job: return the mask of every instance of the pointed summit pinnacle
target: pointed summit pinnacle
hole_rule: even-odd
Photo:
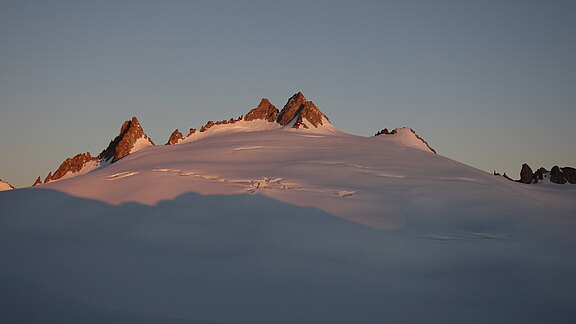
[[[120,133],[115,139],[111,141],[108,147],[99,154],[98,158],[105,161],[111,161],[112,163],[141,148],[135,145],[138,140],[144,142],[144,146],[153,146],[154,144],[144,132],[139,122],[136,117],[132,117],[132,119],[124,122],[121,128]]]
[[[319,110],[313,102],[307,100],[301,92],[298,92],[290,98],[280,113],[277,120],[280,125],[284,126],[292,124],[291,128],[310,128],[311,126],[316,128],[329,122],[329,118]]]
[[[245,121],[250,121],[259,119],[264,120],[268,120],[266,121],[272,122],[276,121],[278,113],[278,109],[272,104],[271,104],[269,100],[265,98],[262,98],[261,101],[257,107],[249,111],[244,118]]]

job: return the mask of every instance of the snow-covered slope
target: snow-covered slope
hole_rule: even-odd
[[[397,143],[425,151],[435,153],[437,152],[429,146],[427,142],[415,133],[415,131],[410,128],[402,127],[404,128],[397,128],[390,132],[386,129],[380,131],[375,135],[378,139]]]
[[[3,191],[15,189],[12,185],[7,182],[4,181],[0,179],[0,191]]]
[[[432,152],[413,143],[409,134],[363,137],[343,133],[332,127],[329,132],[310,127],[293,128],[264,120],[243,121],[213,126],[174,145],[148,147],[92,172],[37,187],[0,193],[0,312],[6,322],[207,323],[501,323],[570,322],[576,315],[576,263],[573,256],[576,249],[576,186],[533,186],[510,182]]]

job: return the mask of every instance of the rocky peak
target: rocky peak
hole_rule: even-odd
[[[111,141],[108,147],[99,154],[98,158],[105,161],[115,162],[132,152],[137,141],[141,139],[148,142],[150,146],[155,145],[144,132],[139,122],[136,117],[132,117],[132,119],[124,122],[121,128],[120,133],[115,139]]]
[[[519,182],[523,183],[528,184],[532,183],[534,176],[532,169],[525,163],[522,166],[520,173],[520,178]]]
[[[38,176],[34,183],[31,185],[34,186],[41,185],[42,184],[42,180],[41,180],[40,176]]]
[[[550,174],[550,181],[554,183],[560,184],[564,184],[567,182],[566,178],[560,168],[556,165],[551,169]]]
[[[576,169],[572,167],[564,167],[560,168],[564,176],[568,182],[572,184],[576,184]]]
[[[165,145],[172,145],[177,144],[180,140],[184,139],[184,137],[182,133],[177,129],[173,131],[168,141]]]
[[[329,121],[328,117],[321,112],[313,102],[307,100],[301,92],[299,92],[290,98],[284,107],[280,112],[278,116],[277,121],[280,125],[285,126],[293,122],[291,128],[309,128],[309,126],[318,127],[324,124],[323,120],[324,118]]]
[[[266,120],[270,122],[276,121],[279,110],[266,98],[262,98],[262,99],[258,106],[249,111],[244,118],[245,121],[262,120]]]
[[[68,172],[72,173],[76,173],[81,171],[88,162],[93,161],[99,161],[98,157],[92,157],[88,151],[87,153],[82,153],[78,154],[71,158],[66,159],[54,173],[53,175],[49,173],[44,182],[47,183],[51,181],[60,179],[65,176]]]

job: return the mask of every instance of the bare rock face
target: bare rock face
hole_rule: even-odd
[[[194,128],[190,128],[189,133],[187,136],[189,136],[195,133],[196,133],[196,129]]]
[[[165,145],[172,145],[177,144],[180,140],[184,139],[184,137],[182,133],[177,129],[175,130],[174,130],[170,137],[168,141]]]
[[[52,172],[48,172],[50,173],[45,177],[44,182],[45,183],[47,183],[51,181],[52,179]]]
[[[71,158],[66,159],[54,173],[53,176],[50,172],[45,180],[45,183],[51,181],[60,179],[69,172],[74,173],[81,171],[85,164],[91,161],[96,161],[100,159],[97,157],[92,157],[88,151],[87,153],[82,153],[78,154]]]
[[[33,182],[32,186],[36,186],[42,184],[42,180],[41,180],[40,176],[38,176],[34,183]]]
[[[518,180],[520,183],[531,184],[533,180],[534,176],[532,169],[525,163],[522,166],[520,174],[520,180]]]
[[[275,122],[279,111],[273,104],[271,104],[269,100],[265,98],[263,98],[257,107],[249,111],[244,118],[245,121],[262,120],[266,120],[270,122]]]
[[[99,154],[98,158],[105,161],[111,161],[112,164],[130,153],[138,139],[143,138],[147,140],[150,144],[155,145],[144,132],[139,122],[136,117],[132,117],[132,119],[124,122],[121,128],[120,133],[115,139],[111,141],[108,147]]]
[[[550,181],[554,183],[560,184],[564,184],[567,182],[566,178],[563,173],[558,166],[554,166],[551,170],[550,177]]]
[[[386,128],[385,128],[382,130],[377,132],[374,136],[385,135],[396,134],[396,130],[394,130],[391,132]]]
[[[294,121],[292,128],[308,128],[308,126],[304,120],[308,121],[312,126],[317,127],[323,125],[323,118],[329,121],[328,117],[321,112],[312,102],[307,100],[301,92],[299,92],[290,98],[284,107],[280,112],[278,116],[277,121],[280,125],[285,126]]]
[[[565,177],[568,182],[572,184],[576,184],[576,169],[571,167],[564,167],[560,168]]]
[[[233,124],[243,119],[243,116],[238,117],[240,118],[234,119],[232,118],[228,120],[217,121],[217,122],[212,121],[208,121],[205,125],[200,128],[199,132],[204,132],[210,128],[217,125],[232,124]],[[195,132],[195,129],[193,129],[191,127],[190,132],[191,132],[189,135],[193,133]]]
[[[284,126],[288,124],[295,118],[296,118],[298,113],[300,109],[307,100],[301,92],[299,92],[292,96],[287,102],[283,108],[280,112],[278,116],[277,121],[280,125]]]
[[[548,172],[545,168],[541,167],[539,169],[534,172],[533,179],[533,183],[537,183],[540,181],[542,181]]]

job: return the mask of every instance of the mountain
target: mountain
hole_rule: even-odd
[[[258,106],[247,113],[243,120],[247,121],[260,120],[265,120],[269,122],[275,122],[279,111],[273,104],[271,104],[269,100],[263,97]]]
[[[0,191],[3,191],[15,189],[12,185],[7,182],[0,179]]]
[[[284,107],[280,112],[277,119],[278,123],[283,126],[287,126],[298,129],[299,128],[317,128],[324,125],[330,125],[328,117],[321,112],[312,102],[307,100],[301,92],[299,92],[290,98]]]
[[[116,162],[126,156],[148,147],[154,146],[154,144],[144,132],[141,125],[136,117],[132,117],[132,119],[124,122],[119,133],[99,155],[93,157],[89,152],[85,153],[81,153],[71,158],[66,159],[52,175],[51,171],[45,178],[44,183],[76,176],[87,173],[109,164]],[[41,178],[39,176],[33,185],[34,186],[42,184]]]
[[[0,192],[0,255],[4,256],[0,272],[0,315],[5,322],[208,323],[515,323],[570,322],[574,317],[576,294],[574,251],[576,247],[576,186],[525,186],[487,173],[436,153],[410,129],[401,128],[368,138],[339,131],[323,116],[315,125],[303,111],[307,101],[297,93],[279,113],[264,99],[244,117],[206,124],[173,145],[148,146],[84,174],[59,179],[37,187]]]
[[[155,145],[144,132],[139,122],[135,116],[130,121],[125,121],[121,128],[120,133],[115,139],[111,141],[108,147],[100,153],[98,157],[101,161],[113,163],[130,154],[151,146]]]

